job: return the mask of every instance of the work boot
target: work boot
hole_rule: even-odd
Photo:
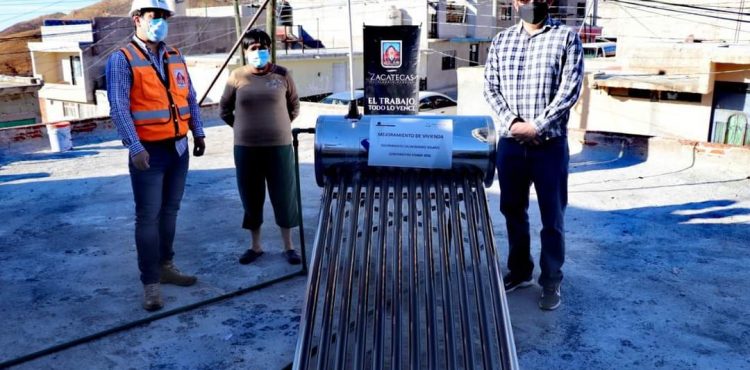
[[[539,302],[539,307],[543,310],[551,311],[556,309],[560,306],[561,302],[560,283],[543,287],[541,296]]]
[[[143,308],[148,311],[155,311],[161,309],[163,306],[163,302],[160,293],[160,284],[158,283],[144,285],[144,297]]]
[[[172,261],[168,261],[161,266],[160,273],[160,282],[164,284],[171,284],[181,286],[190,286],[196,283],[197,279],[195,276],[187,275],[182,273],[177,269]]]

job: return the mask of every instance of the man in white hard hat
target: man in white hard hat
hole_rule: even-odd
[[[130,12],[135,28],[135,34],[130,42],[109,57],[106,72],[108,97],[111,108],[110,113],[124,144],[129,149],[129,167],[136,211],[135,235],[141,281],[144,286],[143,307],[149,311],[161,309],[164,305],[160,292],[160,284],[193,285],[198,278],[180,272],[173,263],[173,245],[177,215],[184,190],[189,161],[187,133],[192,130],[194,142],[193,156],[202,156],[205,150],[204,135],[199,108],[183,57],[177,49],[168,46],[163,42],[167,35],[168,25],[167,20],[174,12],[165,0],[134,0]]]

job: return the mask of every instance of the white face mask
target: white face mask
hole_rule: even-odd
[[[251,50],[246,53],[246,58],[249,64],[257,68],[262,68],[266,66],[270,59],[270,54],[268,50],[264,49],[258,50]]]
[[[160,42],[165,40],[167,36],[168,32],[168,23],[166,19],[162,18],[155,18],[147,21],[144,17],[140,17],[142,26],[143,28],[144,26],[147,39],[152,42]]]

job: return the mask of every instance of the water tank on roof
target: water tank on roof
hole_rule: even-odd
[[[292,8],[288,1],[283,1],[281,5],[280,13],[279,18],[279,26],[293,26],[293,19]]]
[[[398,25],[402,25],[402,17],[401,10],[396,7],[397,6],[392,5],[388,11],[387,16],[387,25],[395,26]]]

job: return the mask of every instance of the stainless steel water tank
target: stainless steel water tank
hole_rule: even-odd
[[[453,120],[452,165],[454,170],[466,168],[481,171],[486,186],[491,186],[494,177],[496,145],[497,141],[494,124],[490,116],[460,116],[438,115],[402,116],[394,115],[364,116],[359,120],[351,120],[341,116],[323,115],[318,118],[316,126],[315,145],[315,162],[316,180],[319,186],[323,186],[326,173],[335,169],[352,171],[368,166],[368,152],[370,129],[370,124],[376,124],[377,120],[388,119]]]

